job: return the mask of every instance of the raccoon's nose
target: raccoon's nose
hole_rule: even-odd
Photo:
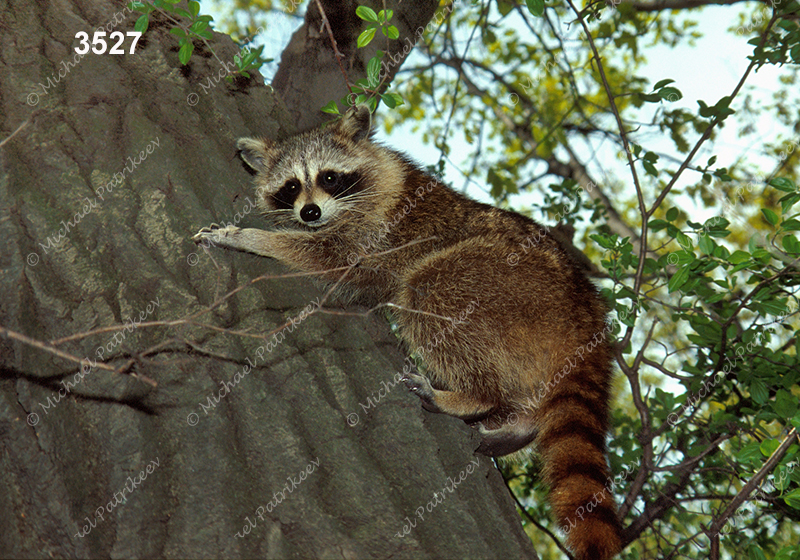
[[[300,212],[300,216],[304,222],[311,222],[315,221],[320,218],[321,214],[321,210],[318,205],[314,204],[308,204],[303,207]]]

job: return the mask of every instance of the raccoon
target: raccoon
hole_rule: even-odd
[[[568,530],[567,544],[580,560],[605,560],[615,555],[621,548],[620,525],[613,500],[604,487],[609,475],[605,457],[612,355],[607,339],[606,309],[596,289],[548,229],[522,215],[473,201],[428,175],[405,155],[372,141],[370,109],[360,105],[326,128],[307,132],[278,143],[264,139],[241,138],[237,143],[242,160],[255,171],[258,204],[272,221],[272,231],[214,226],[202,229],[193,239],[276,259],[295,269],[317,273],[325,281],[344,284],[350,295],[369,305],[391,304],[404,342],[422,356],[427,366],[426,377],[410,371],[403,379],[428,411],[456,416],[476,428],[482,437],[477,452],[494,457],[511,454],[535,443],[543,463],[543,477],[550,487],[549,498],[559,525]]]

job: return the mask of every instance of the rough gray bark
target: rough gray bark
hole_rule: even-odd
[[[251,180],[233,153],[237,136],[286,134],[287,113],[260,82],[199,86],[220,72],[220,62],[205,49],[197,50],[188,69],[178,64],[176,40],[155,22],[132,55],[87,55],[74,64],[75,34],[115,20],[119,4],[94,0],[10,1],[0,6],[0,105],[0,234],[0,443],[0,554],[4,557],[173,557],[518,558],[535,556],[499,474],[488,459],[472,455],[478,440],[461,421],[423,412],[417,399],[394,381],[404,357],[382,317],[331,314],[344,311],[333,303],[283,332],[284,340],[259,358],[258,348],[320,295],[304,277],[269,278],[252,284],[202,315],[215,299],[263,274],[286,274],[276,262],[194,247],[189,238],[201,226],[246,214],[241,224],[259,226],[258,215],[248,214]],[[230,62],[236,50],[228,39],[218,35],[212,45],[221,60]],[[84,368],[67,356],[96,360],[102,347],[106,364],[127,371],[116,374],[84,361]],[[465,479],[428,512],[427,504],[464,470]],[[116,29],[129,30],[135,17],[128,16]],[[416,522],[402,538],[406,517]],[[46,343],[38,348],[20,335]],[[117,175],[119,183],[102,192]],[[257,366],[241,376],[250,361]]]

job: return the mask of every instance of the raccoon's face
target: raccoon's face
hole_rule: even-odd
[[[358,149],[358,143],[369,135],[369,111],[364,125],[364,112],[353,112],[326,130],[308,132],[278,144],[268,140],[243,138],[237,142],[243,160],[257,171],[258,197],[260,206],[284,222],[288,220],[313,228],[318,228],[330,223],[343,213],[358,207],[356,214],[364,211],[364,203],[371,196],[368,192],[370,171],[369,164]]]
[[[278,211],[289,211],[296,221],[310,227],[321,227],[328,223],[344,211],[352,207],[359,201],[364,186],[364,176],[357,168],[356,161],[347,161],[345,154],[332,152],[330,148],[315,146],[313,141],[308,145],[300,145],[286,151],[268,174],[268,181],[261,192],[266,208]]]

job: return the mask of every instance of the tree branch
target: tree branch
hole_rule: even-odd
[[[622,3],[629,5],[640,12],[657,12],[669,10],[683,10],[699,8],[704,6],[723,5],[731,5],[739,3],[754,1],[752,0],[655,0],[651,2],[643,2],[626,0],[622,0]],[[765,4],[759,0],[754,0]]]

